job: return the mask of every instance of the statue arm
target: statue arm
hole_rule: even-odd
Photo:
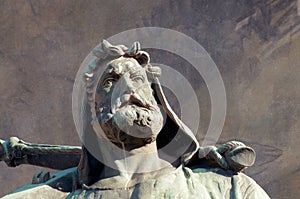
[[[81,155],[81,147],[75,146],[67,146],[53,145],[37,144],[27,143],[21,140],[16,137],[12,137],[6,141],[0,139],[0,161],[4,161],[9,167],[15,167],[22,164],[26,164],[44,167],[54,169],[61,170],[77,166],[79,162]]]

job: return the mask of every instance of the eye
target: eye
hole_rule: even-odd
[[[144,78],[141,76],[136,76],[138,77],[134,77],[133,80],[133,81],[137,82],[142,83],[144,82]]]
[[[113,77],[109,77],[105,79],[102,84],[104,86],[112,85],[113,83],[117,81],[117,79]]]
[[[144,76],[143,76],[140,74],[132,74],[130,77],[132,80],[133,81],[137,83],[144,83],[145,79]]]

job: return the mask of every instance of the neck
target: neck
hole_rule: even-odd
[[[170,163],[159,158],[156,145],[156,140],[150,143],[138,148],[128,151],[123,150],[124,153],[122,158],[115,159],[114,162],[113,168],[105,165],[103,169],[99,180],[96,186],[99,187],[107,187],[111,186],[116,187],[129,187],[146,179],[155,177],[167,168],[172,170],[174,169]],[[110,151],[110,155],[113,155],[114,151]]]
[[[157,154],[157,150],[156,141],[153,141],[153,142],[146,144],[145,144],[142,146],[135,148],[135,147],[130,150],[129,153],[129,154],[133,155],[144,154],[150,154],[154,153]],[[130,148],[129,146],[128,148]]]

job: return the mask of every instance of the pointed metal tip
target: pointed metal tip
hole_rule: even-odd
[[[4,145],[5,141],[1,139],[0,140],[0,161],[4,161],[6,158],[6,153]]]
[[[5,141],[1,139],[0,140],[0,144],[3,144]]]

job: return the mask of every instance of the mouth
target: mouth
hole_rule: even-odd
[[[139,95],[135,94],[134,94],[130,96],[128,103],[139,107],[145,108],[149,108],[149,106],[146,102],[146,101],[142,99]]]

